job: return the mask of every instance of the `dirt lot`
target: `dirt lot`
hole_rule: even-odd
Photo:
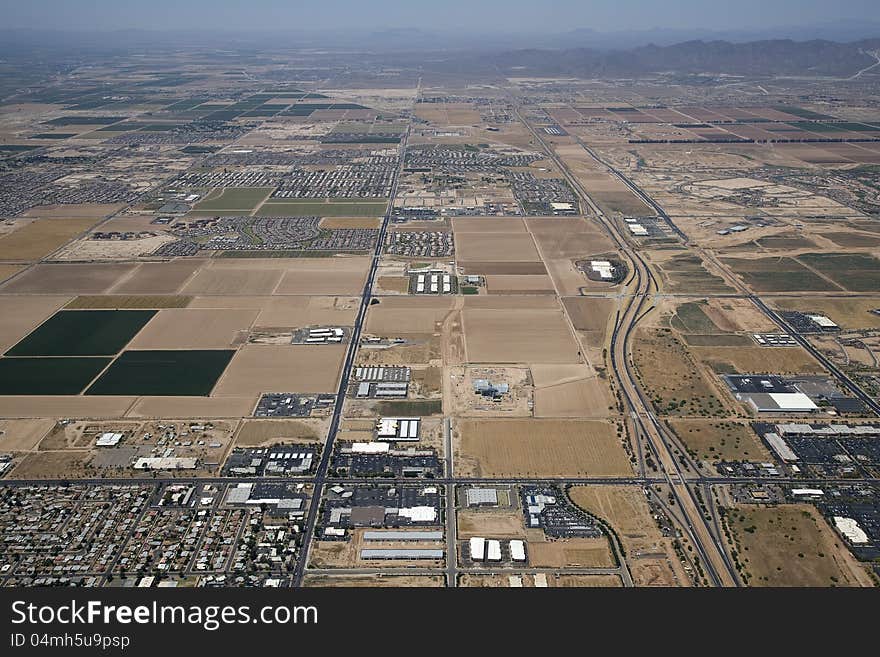
[[[455,233],[507,233],[511,234],[516,233],[526,233],[525,225],[522,219],[517,217],[456,217],[452,219],[452,226]],[[459,239],[457,235],[455,239]]]
[[[740,561],[746,570],[749,586],[871,586],[871,581],[863,567],[856,562],[835,532],[811,505],[787,505],[776,507],[736,507],[728,510],[728,523],[734,534]]]
[[[688,449],[692,456],[706,461],[733,460],[772,461],[771,455],[749,426],[733,422],[689,419],[687,420],[670,420],[670,425]]]
[[[614,529],[626,553],[626,559],[635,584],[639,586],[673,586],[688,583],[672,548],[670,540],[663,537],[654,520],[644,494],[639,486],[604,486],[574,486],[568,492],[574,503],[610,524]]]
[[[201,269],[182,289],[182,293],[194,295],[262,295],[273,294],[284,273],[282,269],[270,269],[260,268],[252,269],[228,268],[214,266]]]
[[[229,347],[240,342],[257,317],[259,311],[244,309],[235,310],[231,309],[219,310],[193,309],[161,309],[138,334],[128,346],[133,349],[175,349],[179,348],[198,349],[223,348]]]
[[[323,426],[326,422],[309,418],[300,420],[275,419],[269,420],[246,420],[241,423],[235,436],[234,443],[236,447],[255,447],[270,446],[276,444],[289,444],[323,442],[327,428]]]
[[[477,363],[568,363],[581,361],[577,346],[562,311],[525,309],[518,310],[465,308],[463,312],[463,321],[468,362]]]
[[[241,396],[257,394],[264,392],[298,392],[303,393],[335,391],[346,347],[342,345],[321,345],[313,346],[287,345],[283,346],[265,345],[245,345],[239,349],[215,387],[213,396]]]
[[[303,587],[384,588],[427,587],[436,588],[445,586],[445,579],[441,576],[417,576],[373,574],[367,575],[342,575],[338,576],[318,574],[306,574],[303,581]]]
[[[31,419],[27,420],[0,420],[0,452],[21,452],[34,450],[39,442],[52,428],[55,424],[54,420],[46,419]]]
[[[513,477],[568,476],[578,477],[631,476],[632,468],[611,423],[601,421],[579,420],[498,419],[494,420],[462,420],[454,428],[457,440],[456,459],[458,473],[467,476]]]
[[[607,538],[580,538],[560,539],[543,542],[528,542],[529,564],[536,567],[562,568],[567,567],[611,567],[615,566],[614,558]]]

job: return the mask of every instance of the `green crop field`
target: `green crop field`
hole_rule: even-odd
[[[387,201],[335,200],[326,201],[322,199],[302,199],[294,200],[270,199],[259,208],[257,216],[308,216],[331,217],[379,217],[384,215],[387,208]]]
[[[46,358],[0,358],[0,395],[78,395],[110,361],[110,358],[94,357],[50,357]]]
[[[148,350],[148,351],[125,351],[85,393],[89,395],[136,395],[159,396],[207,396],[235,353],[233,350]]]
[[[110,355],[118,353],[155,314],[155,310],[127,310],[123,311],[107,310],[65,310],[55,314],[7,352],[8,356],[79,356]]]
[[[195,211],[217,211],[222,210],[249,213],[272,192],[274,188],[226,188],[219,192],[215,190],[203,201],[196,206]]]

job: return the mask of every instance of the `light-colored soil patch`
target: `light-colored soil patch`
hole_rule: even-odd
[[[519,233],[526,233],[525,225],[522,219],[517,217],[456,217],[452,219],[452,226],[455,233],[506,233],[510,234]]]
[[[500,420],[462,420],[456,426],[461,459],[456,459],[461,474],[468,472],[476,476],[514,477],[567,476],[578,477],[631,476],[632,468],[611,423],[602,421],[576,420]]]
[[[245,309],[207,310],[186,308],[160,310],[137,335],[129,345],[129,349],[175,349],[179,348],[196,349],[225,348],[241,342],[258,315],[258,311]]]
[[[240,396],[258,394],[264,392],[295,392],[306,393],[335,391],[346,347],[342,345],[299,346],[245,345],[235,355],[214,390],[214,396]]]
[[[221,398],[211,397],[141,397],[132,407],[125,417],[138,418],[196,417],[201,418],[240,418],[250,415],[257,402],[256,396],[226,396]]]
[[[83,418],[98,418],[121,417],[136,399],[134,397],[52,396],[0,396],[0,418],[68,418],[72,417]]]
[[[0,264],[0,282],[4,281],[20,271],[25,267],[21,265]]]
[[[50,419],[29,419],[27,420],[0,420],[0,452],[21,452],[34,450],[40,441],[55,425],[55,421]]]

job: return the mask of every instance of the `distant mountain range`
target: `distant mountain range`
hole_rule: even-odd
[[[580,48],[558,50],[534,49],[507,51],[491,57],[491,64],[502,72],[526,75],[533,73],[587,77],[640,75],[664,72],[687,74],[843,76],[852,74],[878,61],[871,53],[880,51],[880,39],[867,39],[850,43],[816,40],[798,42],[790,40],[770,40],[739,43],[724,41],[690,41],[667,46],[649,45],[626,50],[608,51]]]

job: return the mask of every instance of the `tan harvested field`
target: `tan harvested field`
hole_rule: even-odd
[[[337,257],[335,258],[298,258],[285,261],[285,273],[276,291],[277,294],[332,295],[347,295],[358,294],[362,291],[369,265],[369,257]]]
[[[670,420],[671,426],[693,456],[706,461],[731,460],[772,461],[771,455],[749,426],[734,422],[691,419]]]
[[[100,294],[106,292],[114,283],[134,269],[135,265],[123,264],[93,264],[65,263],[63,264],[37,264],[0,287],[0,294]]]
[[[235,435],[234,444],[239,447],[259,447],[280,444],[324,442],[325,436],[321,430],[324,423],[322,420],[304,419],[291,420],[287,419],[270,419],[268,420],[246,420],[241,423]]]
[[[21,452],[34,450],[40,441],[55,425],[55,420],[43,418],[41,419],[6,420],[0,420],[0,452]]]
[[[348,297],[288,296],[290,297],[270,297],[262,308],[254,326],[277,327],[289,327],[294,328],[317,325],[353,325],[357,312],[359,299]]]
[[[545,295],[539,296],[490,296],[482,295],[480,296],[464,296],[462,300],[465,308],[470,309],[497,310],[512,310],[526,308],[533,310],[559,310],[559,303],[554,297]]]
[[[551,294],[555,293],[553,282],[549,276],[545,275],[490,275],[485,277],[487,290],[490,294]]]
[[[525,224],[534,237],[545,260],[580,258],[594,254],[604,253],[614,250],[614,244],[608,235],[593,220],[571,217],[556,217],[552,218],[527,219]]]
[[[201,418],[241,418],[251,414],[257,402],[257,395],[243,396],[247,393],[240,393],[240,396],[208,397],[140,397],[133,405],[125,417],[140,418],[196,417]]]
[[[60,205],[46,205],[36,206],[28,210],[24,215],[28,217],[63,218],[102,218],[110,215],[120,210],[124,204],[62,204]]]
[[[640,486],[588,486],[573,486],[569,491],[569,496],[575,504],[609,524],[615,531],[626,553],[627,563],[636,586],[671,586],[685,584],[687,581],[672,547],[671,540],[663,537],[652,516],[651,510]]]
[[[415,587],[436,588],[445,586],[445,579],[441,576],[418,576],[373,574],[365,575],[340,575],[306,574],[303,580],[303,586],[307,588],[327,587],[338,588],[408,588]]]
[[[522,218],[516,217],[453,217],[452,222],[453,231],[457,234],[460,233],[526,233],[526,228]]]
[[[214,389],[213,396],[240,396],[271,392],[325,393],[335,391],[342,363],[346,349],[346,345],[319,345],[315,346],[295,345],[245,345],[239,349]]]
[[[584,297],[567,297],[563,299],[563,303],[575,328],[582,331],[605,333],[616,306],[616,301],[612,299]]]
[[[404,333],[432,333],[437,330],[436,323],[442,322],[452,309],[454,299],[447,297],[385,297],[377,304],[368,308],[365,331],[370,334],[391,337]]]
[[[373,218],[367,217],[353,217],[349,218],[343,217],[325,217],[320,220],[319,226],[323,229],[340,229],[363,228],[374,229],[379,227],[381,223],[381,219],[377,217]]]
[[[770,507],[736,507],[728,510],[727,521],[738,547],[739,559],[745,569],[749,586],[781,586],[796,587],[819,586],[872,586],[872,582],[862,566],[850,554],[843,541],[813,506],[801,504]]]
[[[243,342],[249,329],[258,315],[258,311],[245,309],[227,309],[221,310],[184,308],[160,310],[135,337],[129,345],[129,349],[200,349],[225,348]]]
[[[69,301],[70,297],[54,296],[0,296],[0,351],[5,351],[24,337],[34,328],[50,317],[53,313],[62,307]]]
[[[264,269],[260,268],[250,269],[211,267],[207,267],[200,270],[181,290],[184,294],[197,295],[268,295],[273,293],[281,280],[284,273],[282,269]]]
[[[739,373],[763,373],[796,374],[824,373],[824,368],[803,349],[799,347],[785,348],[769,348],[755,346],[751,347],[688,347],[692,354],[697,358],[710,364],[729,364]]]
[[[459,453],[456,458],[459,473],[468,476],[569,476],[576,477],[631,476],[632,468],[610,422],[590,420],[562,420],[517,419],[513,420],[463,420],[458,423]]]
[[[526,233],[466,233],[459,234],[456,238],[457,257],[463,261],[500,262],[535,262],[541,260],[531,236]]]
[[[63,396],[0,396],[0,418],[68,418],[72,417],[83,418],[103,418],[122,417],[135,400],[135,397]]]
[[[465,274],[474,275],[526,276],[547,275],[547,269],[543,262],[487,262],[465,261],[459,260],[457,264]]]
[[[24,268],[24,265],[0,264],[0,282],[4,281],[20,271]]]
[[[463,321],[468,361],[472,363],[568,363],[581,361],[577,345],[561,310],[539,310],[529,309],[515,310],[464,308]]]
[[[560,539],[544,542],[529,542],[528,547],[529,562],[531,566],[538,567],[560,568],[571,567],[592,568],[611,567],[616,566],[608,539],[602,536],[601,538],[576,538]]]
[[[534,394],[534,415],[541,418],[552,417],[574,417],[595,418],[606,417],[614,413],[614,401],[610,390],[606,381],[596,376],[584,379],[535,389]]]
[[[24,225],[10,233],[0,237],[0,259],[28,261],[40,259],[50,254],[76,236],[96,223],[97,219],[88,218],[82,219],[69,218],[65,219],[37,219]]]
[[[205,264],[205,260],[195,259],[156,263],[143,263],[129,277],[122,281],[113,288],[113,294],[146,294],[150,295],[163,294],[173,294],[179,290],[182,285],[188,281],[197,270]]]
[[[844,329],[851,330],[855,329],[880,328],[880,316],[873,314],[871,310],[880,308],[880,299],[870,298],[833,298],[823,297],[801,298],[778,297],[770,300],[767,304],[774,308],[782,310],[791,310],[805,312],[816,312],[824,314]]]
[[[190,302],[193,297],[174,295],[155,296],[147,295],[85,295],[78,296],[65,306],[66,309],[150,309],[173,308],[185,308]]]

